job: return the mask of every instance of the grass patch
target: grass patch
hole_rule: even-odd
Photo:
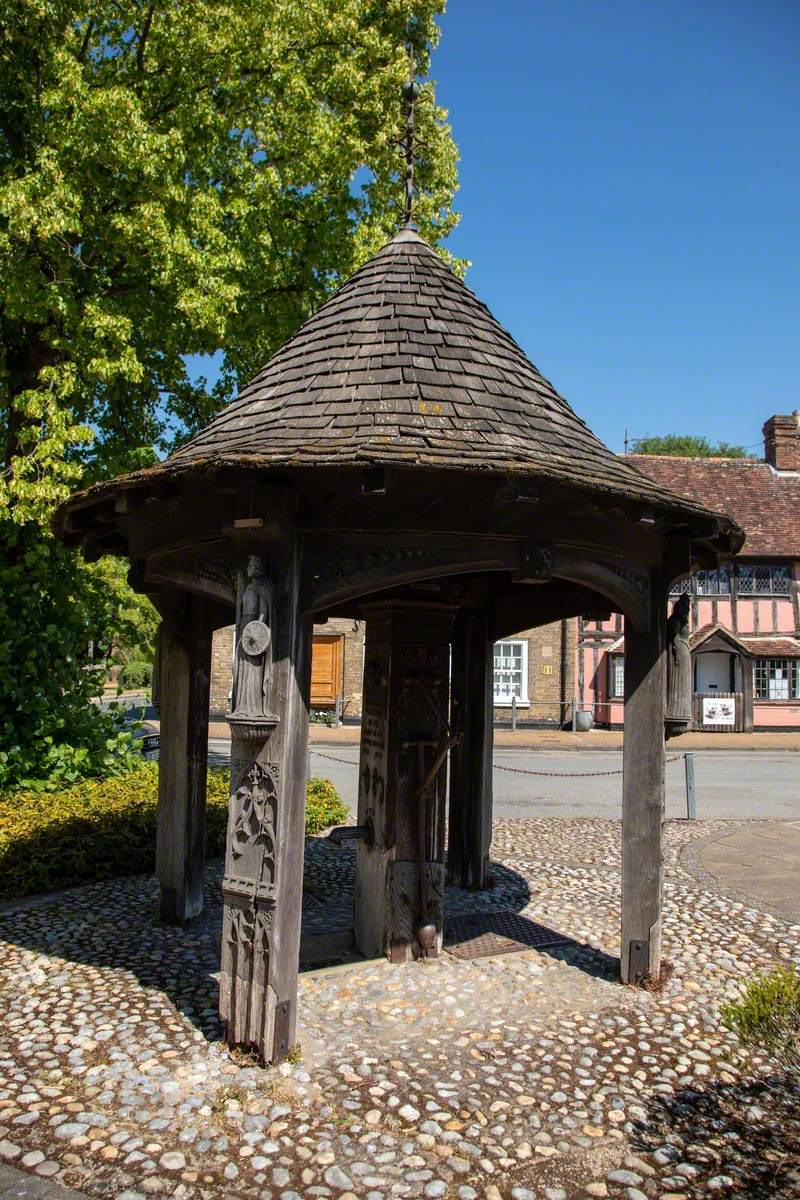
[[[56,794],[17,790],[0,794],[0,900],[95,882],[117,876],[154,870],[158,781],[158,765],[147,761],[125,775],[84,780]],[[219,855],[224,852],[228,810],[229,772],[213,768],[208,773],[206,825],[206,855]],[[306,831],[310,835],[346,819],[346,809],[330,781],[312,778],[307,788]]]

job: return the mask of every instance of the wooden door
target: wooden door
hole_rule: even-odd
[[[342,640],[340,635],[314,634],[313,641],[310,702],[312,707],[329,707],[334,706],[337,694],[341,694],[341,646]]]

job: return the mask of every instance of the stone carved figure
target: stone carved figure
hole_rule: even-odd
[[[267,717],[267,692],[272,662],[272,654],[270,626],[272,621],[272,587],[264,575],[260,559],[256,556],[250,556],[238,603],[236,629],[236,644],[231,705],[233,716],[254,718]]]
[[[692,711],[692,671],[689,638],[690,600],[688,594],[682,594],[675,603],[667,622],[667,693],[665,713],[665,732],[668,737],[686,730],[691,723]]]

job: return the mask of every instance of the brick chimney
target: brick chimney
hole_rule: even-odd
[[[800,471],[800,409],[789,415],[776,415],[769,418],[763,426],[763,430],[766,460],[778,470]]]

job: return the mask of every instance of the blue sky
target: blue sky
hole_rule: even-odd
[[[447,244],[473,262],[467,281],[590,426],[614,449],[622,450],[624,434],[689,432],[759,447],[764,419],[800,407],[800,4],[775,0],[613,0],[502,1],[451,0],[431,69],[461,152],[460,226]]]
[[[447,242],[455,253],[472,261],[467,281],[575,409],[614,450],[622,451],[624,434],[693,433],[741,444],[760,454],[762,422],[771,415],[800,407],[800,2],[793,0],[503,0],[450,0],[431,71],[461,152],[460,226]]]

